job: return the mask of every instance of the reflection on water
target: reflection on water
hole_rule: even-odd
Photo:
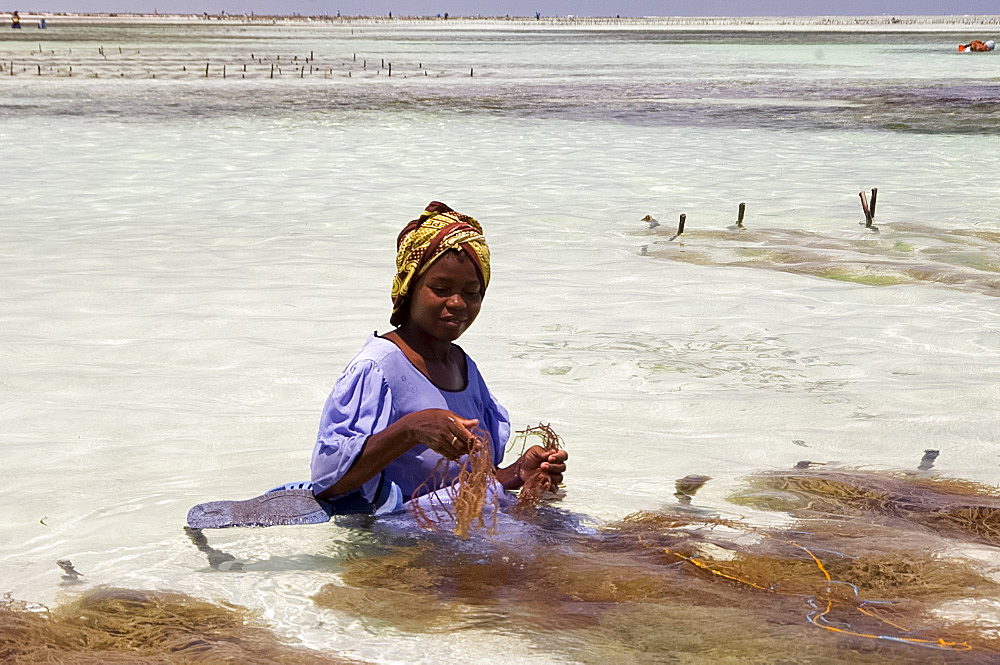
[[[59,663],[63,665],[102,665],[107,663],[176,665],[194,663],[245,665],[341,665],[360,662],[288,645],[256,620],[252,613],[236,606],[206,602],[180,593],[161,591],[144,591],[115,588],[98,588],[87,592],[74,602],[52,609],[17,601],[8,597],[0,601],[0,657],[8,665],[34,665],[38,663]]]
[[[644,249],[646,255],[664,259],[707,265],[748,267],[802,274],[875,286],[884,285],[931,283],[994,296],[1000,295],[1000,232],[969,229],[941,229],[919,223],[897,223],[889,225],[880,225],[878,233],[862,229],[840,233],[825,233],[779,230],[694,230],[689,226],[677,240],[667,241],[675,233],[658,228],[643,233],[656,239]]]
[[[957,553],[975,543],[1000,544],[996,527],[1000,500],[992,488],[915,474],[820,470],[765,474],[750,477],[748,489],[733,498],[740,505],[788,513],[795,521],[784,528],[753,527],[737,517],[717,516],[686,507],[639,513],[590,534],[560,527],[554,519],[536,535],[547,544],[543,548],[526,536],[455,549],[427,539],[411,540],[348,561],[340,584],[326,584],[313,599],[319,606],[363,617],[371,630],[391,629],[414,633],[483,629],[513,633],[534,642],[539,651],[564,653],[581,662],[705,662],[767,662],[792,656],[795,662],[992,662],[1000,656],[1000,640],[994,629],[949,615],[949,605],[979,599],[992,604],[1000,592],[1000,585],[977,571]]]

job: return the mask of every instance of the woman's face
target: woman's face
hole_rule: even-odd
[[[459,338],[476,318],[480,310],[483,296],[481,283],[473,260],[463,252],[449,251],[438,258],[418,280],[410,296],[408,324],[417,326],[426,333],[437,339],[450,342]]]

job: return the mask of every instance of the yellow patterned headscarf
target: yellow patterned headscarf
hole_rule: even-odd
[[[480,277],[484,294],[490,279],[490,255],[481,226],[474,218],[459,213],[442,203],[435,201],[430,203],[418,219],[412,221],[402,230],[397,239],[397,272],[393,280],[391,295],[393,307],[390,323],[395,326],[402,324],[406,316],[410,289],[435,260],[448,250],[462,251],[472,258]]]

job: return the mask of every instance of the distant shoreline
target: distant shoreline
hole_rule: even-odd
[[[448,18],[409,16],[327,16],[249,15],[102,13],[44,13],[30,12],[20,14],[24,28],[31,28],[43,17],[53,29],[60,24],[78,25],[199,23],[229,25],[287,25],[412,27],[470,29],[488,27],[493,29],[586,30],[607,30],[624,29],[637,30],[772,31],[791,31],[938,32],[975,30],[1000,31],[1000,15],[894,16],[708,17],[651,17],[631,18],[565,16],[555,17],[495,17],[465,16]],[[0,18],[5,23],[9,22],[10,13],[3,13]]]

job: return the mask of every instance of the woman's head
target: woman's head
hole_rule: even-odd
[[[435,339],[452,342],[459,338],[475,320],[480,310],[483,296],[482,283],[475,262],[465,253],[453,249],[445,252],[424,272],[412,287],[405,304],[407,316],[400,324],[404,326],[411,325]]]
[[[396,326],[402,325],[410,316],[411,298],[419,284],[423,287],[433,286],[424,277],[439,262],[446,261],[451,285],[468,298],[472,287],[462,275],[474,274],[480,288],[478,295],[480,301],[490,280],[490,254],[480,224],[473,218],[456,212],[444,204],[436,201],[428,205],[419,218],[409,223],[397,237],[397,272],[393,280],[392,291],[393,310],[390,322]],[[438,275],[438,282],[445,277]],[[478,314],[478,301],[475,310]]]

